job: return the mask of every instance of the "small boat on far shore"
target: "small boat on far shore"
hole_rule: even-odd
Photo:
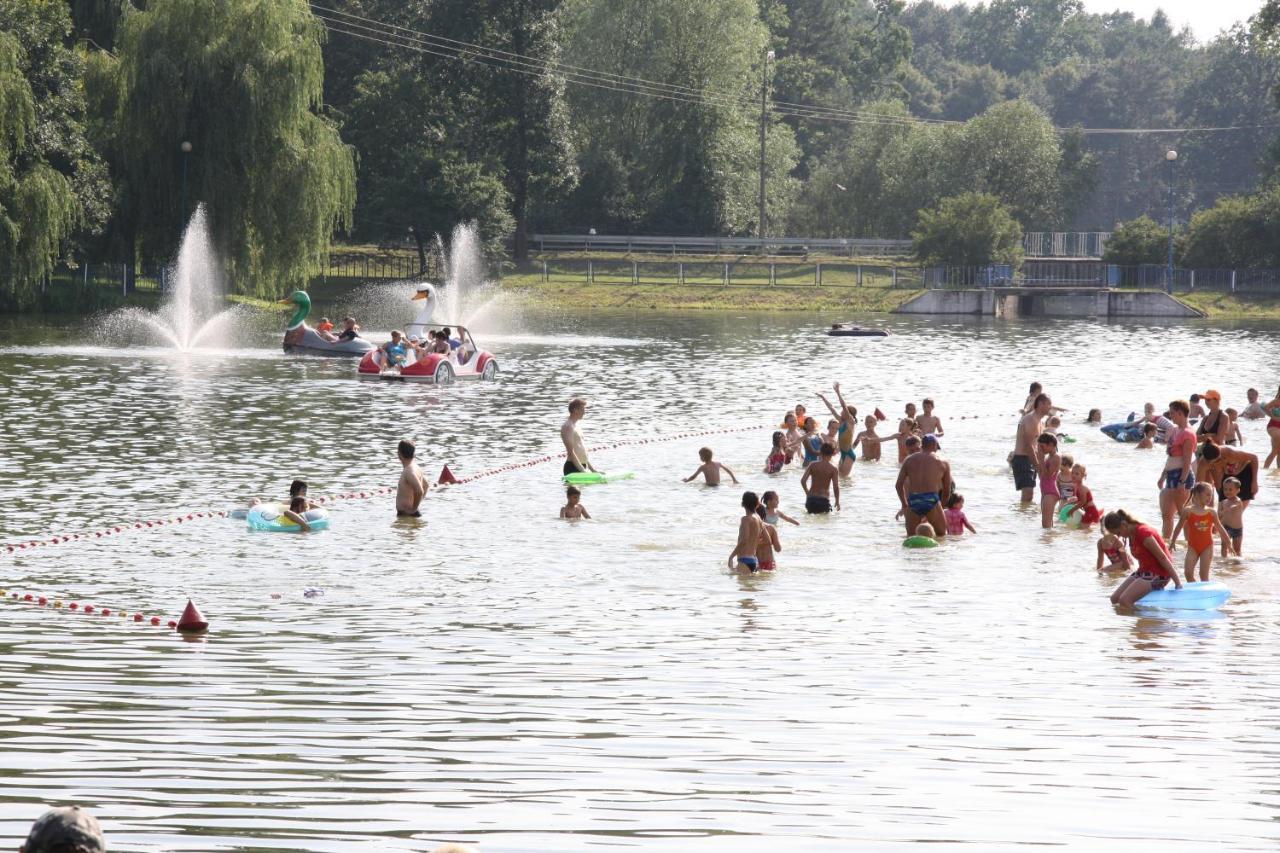
[[[890,334],[887,330],[881,329],[867,328],[839,323],[833,323],[827,334],[831,336],[866,337],[886,337]]]

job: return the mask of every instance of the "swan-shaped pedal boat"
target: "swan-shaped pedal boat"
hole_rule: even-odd
[[[362,358],[358,367],[360,379],[379,379],[393,381],[408,381],[441,385],[453,383],[457,379],[496,379],[499,365],[493,355],[477,346],[469,331],[462,325],[432,322],[437,299],[434,286],[428,282],[420,285],[411,300],[425,302],[418,314],[405,328],[402,344],[392,352],[386,347],[374,349]],[[430,334],[449,328],[452,335],[450,353],[429,352]],[[416,339],[424,345],[420,348],[409,344]]]
[[[295,306],[295,311],[287,326],[283,340],[283,349],[285,353],[296,354],[343,357],[359,357],[377,349],[373,343],[359,336],[346,340],[329,341],[305,322],[311,308],[311,300],[306,292],[299,290],[293,292],[288,298],[281,300],[278,304]]]

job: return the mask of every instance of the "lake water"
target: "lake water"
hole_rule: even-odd
[[[1214,569],[1234,594],[1221,613],[1165,618],[1115,614],[1105,598],[1118,579],[1095,574],[1093,533],[1039,527],[1037,510],[1020,508],[1005,461],[1028,381],[1042,380],[1061,406],[1100,505],[1158,521],[1155,484],[1163,457],[1113,442],[1079,422],[1091,406],[1118,420],[1132,410],[1217,386],[1238,407],[1249,384],[1268,392],[1280,375],[1280,328],[890,320],[890,339],[831,339],[820,333],[826,318],[789,315],[533,314],[515,328],[477,335],[502,363],[500,382],[442,388],[357,381],[352,362],[286,357],[268,330],[229,350],[189,354],[105,344],[78,328],[0,324],[0,544],[241,505],[252,495],[282,496],[295,475],[310,480],[313,496],[393,485],[396,440],[414,436],[429,476],[447,462],[459,476],[556,451],[566,401],[581,394],[592,404],[583,426],[590,445],[765,423],[840,379],[852,404],[898,416],[905,401],[932,394],[947,428],[942,442],[979,533],[926,553],[901,549],[892,463],[857,464],[840,515],[804,519],[798,471],[763,477],[769,430],[621,447],[595,455],[605,470],[635,470],[636,479],[584,490],[594,522],[559,522],[559,462],[523,468],[427,496],[424,523],[396,522],[390,497],[336,502],[331,531],[302,537],[246,532],[241,523],[216,518],[0,555],[0,582],[6,589],[174,618],[190,595],[213,624],[200,642],[148,626],[0,601],[0,835],[13,848],[46,802],[81,802],[102,819],[112,851],[427,851],[442,840],[471,841],[490,851],[633,849],[664,851],[896,850],[917,842],[995,852],[1049,844],[1067,849],[1274,850],[1280,841],[1280,681],[1276,674],[1280,481],[1269,471],[1246,518],[1246,558]],[[803,526],[784,526],[779,571],[752,578],[727,572],[741,489],[684,485],[704,441],[754,490],[776,489]],[[1244,424],[1249,448],[1265,455],[1267,437],[1259,422]]]

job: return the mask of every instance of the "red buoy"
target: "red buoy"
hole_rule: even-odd
[[[178,630],[185,633],[196,633],[206,631],[208,627],[208,622],[193,602],[189,599],[185,609],[174,627]]]
[[[456,484],[459,482],[452,473],[448,465],[446,463],[443,467],[438,480],[438,485]]]
[[[885,421],[887,418],[885,414],[878,408],[876,408],[873,413],[875,418],[879,421]]]

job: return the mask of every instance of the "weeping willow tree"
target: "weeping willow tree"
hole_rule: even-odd
[[[79,221],[80,206],[68,177],[55,169],[41,155],[37,142],[40,130],[35,96],[24,72],[24,50],[16,37],[0,29],[0,309],[22,309],[36,301],[40,284],[51,272],[63,245]]]
[[[103,93],[98,103],[111,137],[111,158],[121,181],[123,228],[139,258],[162,261],[172,256],[189,215],[199,201],[206,204],[213,240],[238,290],[259,295],[274,295],[298,285],[322,269],[334,230],[348,227],[355,200],[354,151],[341,142],[336,126],[320,113],[323,87],[322,26],[311,14],[305,0],[149,0],[144,11],[126,9],[117,34],[116,57],[101,55],[93,78]]]

